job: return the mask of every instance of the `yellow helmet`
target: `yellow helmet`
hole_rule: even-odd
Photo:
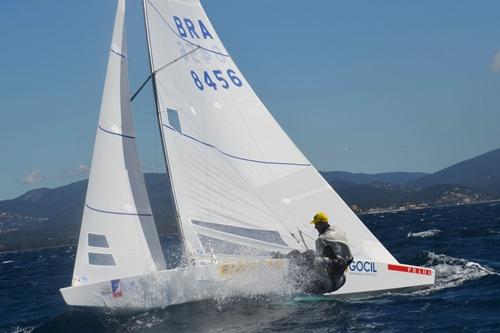
[[[323,212],[318,212],[314,217],[310,224],[323,223],[328,223],[328,216]]]

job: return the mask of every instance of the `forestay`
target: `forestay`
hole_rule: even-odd
[[[115,22],[98,125],[78,247],[72,283],[73,286],[152,272],[166,268],[153,218],[139,162],[130,108],[127,67],[127,53],[124,24],[125,8],[125,0],[119,0]]]
[[[274,251],[286,252],[293,249],[313,248],[316,234],[309,221],[318,210],[328,213],[334,225],[339,225],[346,231],[355,257],[381,262],[396,262],[392,255],[385,249],[322,177],[281,128],[256,95],[226,50],[198,0],[144,0],[149,49],[164,146],[185,248],[190,258],[232,258],[269,256]],[[305,234],[303,241],[300,233]]]

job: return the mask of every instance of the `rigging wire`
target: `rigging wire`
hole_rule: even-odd
[[[301,240],[304,245],[306,249],[306,250],[310,250],[309,249],[306,242],[305,241],[303,236],[303,232],[297,227],[297,229],[299,233]]]
[[[299,230],[301,234],[305,235],[306,236],[312,240],[315,241],[317,240],[306,233],[300,230]]]
[[[130,99],[131,103],[135,98],[149,81],[150,79],[151,81],[152,77],[162,70],[173,64],[201,48],[200,44],[197,47],[186,53],[168,63],[164,65],[158,69],[152,72],[140,86],[132,96]]]

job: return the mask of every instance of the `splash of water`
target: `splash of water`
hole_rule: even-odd
[[[222,301],[236,297],[252,298],[262,295],[286,295],[296,291],[293,285],[287,278],[286,273],[288,265],[286,261],[282,260],[271,261],[267,260],[256,260],[231,263],[208,264],[170,270],[145,275],[139,278],[121,281],[124,294],[127,298],[120,299],[126,307],[140,309],[162,307],[207,299]],[[104,304],[110,300],[103,295],[102,300]]]
[[[438,254],[431,252],[426,252],[427,260],[425,266],[435,269],[436,275],[436,283],[428,288],[412,292],[412,294],[425,295],[437,291],[449,288],[453,288],[459,286],[468,281],[475,280],[490,275],[495,275],[500,276],[500,273],[496,272],[490,268],[482,266],[478,263],[459,258],[448,256],[444,254]]]
[[[36,325],[32,325],[32,326],[23,327],[17,326],[12,327],[10,333],[30,333],[37,327]]]

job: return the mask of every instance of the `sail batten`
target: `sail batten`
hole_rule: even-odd
[[[136,136],[132,134],[129,135],[118,132],[112,130],[108,130],[104,128],[99,125],[98,124],[98,129],[102,130],[102,131],[107,133],[110,134],[120,136],[125,138],[134,139],[136,138]]]
[[[94,211],[107,214],[121,215],[140,216],[153,216],[153,214],[151,213],[139,213],[127,212],[111,211],[100,209],[93,207],[86,203],[85,206],[87,208]]]

